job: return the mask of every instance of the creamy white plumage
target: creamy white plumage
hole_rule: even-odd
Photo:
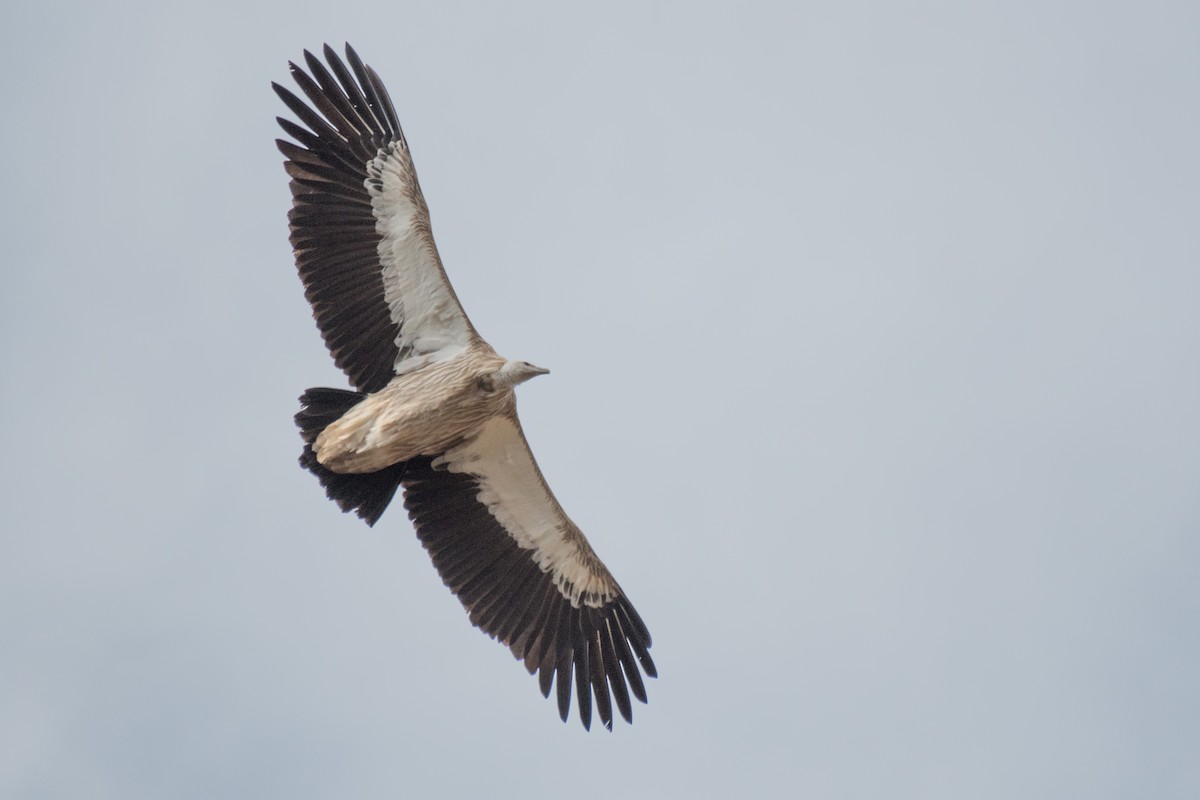
[[[338,366],[346,372],[356,390],[311,389],[304,393],[296,420],[305,443],[301,464],[318,476],[330,499],[374,525],[399,488],[417,532],[445,583],[459,598],[474,623],[521,658],[547,697],[555,682],[560,715],[566,720],[574,681],[581,722],[589,727],[593,699],[604,726],[611,728],[613,703],[625,720],[632,721],[630,695],[646,702],[642,673],[655,677],[650,635],[624,593],[550,491],[530,451],[517,418],[514,387],[547,370],[501,357],[476,333],[447,279],[430,230],[428,212],[394,108],[378,76],[347,46],[345,63],[326,45],[325,64],[305,51],[307,72],[292,64],[292,74],[309,103],[276,84],[273,88],[303,124],[278,120],[293,141],[278,140],[292,184],[291,237],[297,265],[319,328]]]

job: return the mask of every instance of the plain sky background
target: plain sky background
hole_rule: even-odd
[[[1200,7],[1195,2],[781,3],[291,3],[7,4],[0,14],[3,288],[0,292],[0,530],[0,797],[25,799],[455,797],[1198,798],[1200,784]],[[551,485],[631,596],[655,637],[650,703],[612,733],[563,723],[510,653],[473,629],[430,565],[398,503],[373,530],[337,510],[297,461],[296,396],[309,385],[344,386],[311,321],[287,242],[288,183],[273,143],[284,108],[268,88],[305,49],[349,40],[386,81],[409,137],[445,265],[470,316],[498,351],[553,370],[519,390],[523,425]]]

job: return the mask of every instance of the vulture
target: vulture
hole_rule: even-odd
[[[633,721],[630,695],[646,703],[643,675],[656,678],[648,629],[615,579],[552,494],[528,446],[516,413],[514,387],[548,370],[499,356],[473,327],[448,280],[432,236],[429,214],[393,104],[377,73],[347,44],[344,61],[326,44],[323,61],[305,50],[306,70],[290,62],[290,72],[304,98],[273,82],[273,89],[296,119],[277,118],[289,139],[278,139],[293,200],[288,216],[296,266],[320,332],[337,366],[346,373],[354,389],[314,388],[303,393],[295,419],[304,444],[299,463],[317,477],[329,498],[373,526],[400,489],[411,523],[445,585],[459,598],[473,624],[506,646],[537,680],[544,697],[556,686],[559,715],[567,721],[574,682],[579,718],[590,729],[593,704],[605,728],[612,729],[613,705],[627,722]]]

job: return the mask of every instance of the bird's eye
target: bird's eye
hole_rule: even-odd
[[[481,375],[476,379],[477,386],[480,391],[486,394],[490,394],[495,392],[495,383],[493,377],[489,375]]]

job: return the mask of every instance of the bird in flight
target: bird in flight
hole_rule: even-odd
[[[374,526],[400,488],[412,523],[443,581],[460,600],[474,625],[512,650],[548,696],[556,681],[559,716],[568,719],[574,680],[580,721],[589,729],[593,703],[604,726],[611,730],[614,704],[625,721],[632,722],[630,695],[647,702],[642,673],[655,678],[650,633],[618,584],[556,500],[534,460],[516,414],[514,387],[548,370],[501,357],[480,336],[464,312],[446,276],[432,236],[429,215],[394,107],[379,76],[347,44],[345,62],[326,44],[324,62],[305,50],[307,71],[291,62],[290,73],[308,102],[276,83],[271,86],[299,121],[277,118],[290,140],[278,139],[294,200],[288,218],[296,265],[320,332],[338,367],[346,373],[355,390],[313,388],[303,393],[295,419],[304,442],[300,464],[316,475],[329,498]]]

